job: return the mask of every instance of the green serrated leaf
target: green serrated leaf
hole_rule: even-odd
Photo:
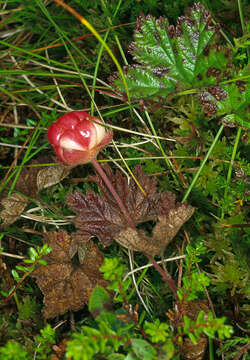
[[[146,16],[141,16],[137,19],[137,23],[134,33],[134,41],[130,47],[130,52],[137,63],[123,68],[131,99],[139,100],[145,104],[166,102],[166,98],[176,95],[187,94],[196,94],[205,114],[209,116],[233,115],[235,123],[246,129],[250,129],[250,120],[246,117],[249,100],[249,68],[245,67],[237,74],[234,69],[232,52],[230,48],[217,44],[215,35],[218,31],[218,26],[210,26],[211,15],[201,3],[196,3],[192,8],[188,9],[185,16],[178,18],[176,27],[169,25],[168,20],[162,17],[157,19],[150,15]],[[126,98],[126,92],[121,78],[117,74],[110,79],[114,89]]]
[[[152,15],[145,16],[140,16],[137,20],[137,25],[134,34],[134,41],[131,45],[130,50],[134,58],[140,65],[133,65],[124,69],[130,94],[132,98],[140,99],[150,98],[157,101],[157,97],[164,97],[178,90],[184,90],[194,86],[201,80],[198,74],[203,73],[204,66],[204,51],[211,42],[216,32],[216,28],[209,25],[211,18],[209,13],[202,4],[197,3],[187,12],[186,16],[178,19],[176,27],[170,26],[166,18],[155,19]],[[121,79],[116,77],[112,79],[113,84],[116,89],[124,91]],[[212,57],[211,66],[219,61]]]
[[[218,85],[210,87],[206,90],[201,93],[198,97],[199,102],[203,106],[204,112],[211,116],[216,115],[227,115],[223,118],[223,122],[225,125],[232,126],[239,125],[247,129],[250,129],[250,124],[249,111],[247,114],[247,107],[249,106],[250,98],[250,86],[249,81],[238,81],[223,85]]]

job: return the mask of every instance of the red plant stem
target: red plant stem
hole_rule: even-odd
[[[94,167],[98,173],[105,183],[107,187],[110,191],[112,195],[113,195],[129,224],[132,228],[135,228],[135,225],[130,216],[127,210],[122,202],[120,198],[109,179],[108,178],[102,168],[97,161],[96,158],[92,160],[92,163]]]
[[[174,281],[171,276],[167,271],[162,269],[160,266],[154,259],[151,255],[147,254],[145,254],[149,260],[153,265],[157,271],[161,274],[162,278],[163,281],[167,282],[175,296],[177,299],[177,288]]]
[[[248,343],[242,347],[239,351],[237,355],[232,359],[234,360],[239,360],[242,355],[247,353],[247,352],[250,347],[250,343]]]
[[[112,184],[99,164],[96,159],[92,159],[92,163],[95,169],[103,180],[113,196],[117,202],[120,208],[128,222],[131,227],[131,228],[136,229],[136,227],[128,212],[117,193]],[[164,271],[157,263],[153,258],[151,255],[145,253],[145,254],[148,259],[153,265],[156,270],[161,274],[162,278],[162,280],[168,283],[170,287],[176,298],[177,298],[177,288],[171,276],[166,270]]]

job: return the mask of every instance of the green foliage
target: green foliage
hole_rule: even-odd
[[[144,312],[131,279],[123,280],[128,270],[126,253],[117,244],[101,249],[106,257],[102,270],[104,277],[109,283],[107,289],[97,286],[90,297],[88,310],[84,308],[75,315],[75,332],[67,326],[59,327],[58,340],[70,336],[65,357],[74,359],[115,360],[175,360],[183,358],[182,348],[187,338],[198,344],[201,337],[220,338],[213,343],[218,356],[209,348],[204,358],[247,359],[244,349],[249,349],[249,339],[246,335],[249,312],[249,243],[250,236],[247,200],[249,196],[249,134],[243,130],[236,141],[235,125],[249,130],[249,120],[246,112],[249,101],[249,72],[248,67],[249,25],[239,26],[239,3],[243,8],[243,16],[247,25],[247,0],[202,0],[211,13],[206,12],[202,5],[196,5],[181,18],[177,20],[194,1],[128,0],[124,1],[90,0],[71,0],[65,2],[81,14],[99,31],[118,25],[110,30],[106,41],[123,66],[125,56],[121,55],[130,41],[133,24],[125,25],[139,17],[127,61],[134,57],[135,65],[128,65],[124,70],[132,101],[130,112],[127,105],[109,96],[110,89],[102,82],[116,69],[105,50],[98,66],[96,60],[101,53],[99,44],[93,36],[83,37],[91,32],[54,1],[3,0],[1,31],[2,116],[0,132],[2,144],[0,154],[2,177],[9,175],[1,190],[20,174],[18,166],[27,165],[40,151],[47,155],[48,147],[45,133],[48,125],[67,109],[87,109],[93,101],[82,86],[84,78],[93,93],[95,102],[105,120],[126,130],[137,131],[143,135],[128,134],[122,130],[115,132],[115,140],[126,162],[133,172],[133,166],[140,163],[148,174],[156,174],[160,189],[174,191],[180,200],[210,148],[218,130],[218,122],[213,121],[215,117],[226,125],[187,200],[197,209],[185,228],[192,244],[184,247],[185,259],[167,263],[167,268],[176,284],[178,275],[182,282],[178,292],[178,301],[175,305],[169,287],[151,267],[135,272],[138,289],[143,298],[150,301],[150,313]],[[57,332],[52,327],[58,324],[58,317],[45,327],[41,313],[42,297],[30,276],[37,264],[46,265],[42,257],[50,252],[48,247],[39,248],[41,234],[64,224],[70,232],[76,231],[70,223],[72,214],[65,204],[65,196],[76,188],[83,192],[90,187],[87,177],[94,173],[90,165],[73,169],[69,179],[40,192],[35,210],[30,203],[28,213],[0,235],[1,247],[0,276],[1,313],[0,320],[0,360],[50,359]],[[195,319],[187,312],[174,314],[177,304],[192,304],[206,298],[205,285],[217,314],[221,314],[221,318],[216,318],[202,310]],[[143,109],[149,109],[152,104],[151,120],[166,154],[171,157],[172,169],[168,170],[154,139],[144,138],[148,124]],[[164,257],[171,257],[180,253],[184,232],[180,231],[175,240],[166,250]],[[116,76],[113,81],[114,89],[127,100],[122,81]],[[106,160],[119,157],[111,145],[101,155]],[[136,252],[133,258],[135,268],[145,265],[145,256]],[[29,258],[21,262],[10,256],[27,254],[27,242]],[[58,26],[57,31],[40,5],[45,7],[48,13]],[[164,315],[169,309],[174,315],[174,321],[168,320]],[[210,20],[210,15],[221,27],[222,32]],[[142,228],[150,233],[153,222]],[[227,339],[232,333],[229,323],[234,325],[235,335]],[[164,137],[170,137],[177,142],[166,142]],[[13,166],[9,174],[3,165]],[[174,183],[171,171],[177,176],[178,182]],[[69,52],[62,43],[62,38],[66,40]],[[126,170],[123,161],[116,162]],[[133,106],[140,115],[135,117]],[[104,38],[106,31],[99,34]]]
[[[203,333],[212,338],[218,335],[219,339],[222,339],[231,337],[233,331],[232,326],[225,324],[226,319],[225,317],[219,318],[214,318],[211,312],[207,316],[204,311],[200,311],[196,320],[197,321],[193,321],[184,314],[184,324],[183,328],[185,335],[187,335],[194,344],[197,344],[197,341]]]
[[[178,83],[178,88],[184,90],[183,85],[195,86],[198,82],[197,76],[205,70],[203,65],[204,61],[203,52],[205,48],[209,44],[215,33],[213,28],[207,29],[207,16],[204,12],[204,8],[198,7],[190,12],[190,19],[179,23],[179,34],[175,34],[174,28],[169,28],[168,20],[162,18],[158,20],[150,16],[142,17],[137,20],[137,27],[135,33],[135,41],[132,45],[133,58],[142,64],[128,68],[126,75],[127,75],[128,83],[130,94],[133,98],[145,98],[149,97],[155,99],[158,97],[165,97],[174,92]],[[208,62],[210,67],[219,60],[214,58]],[[221,63],[226,60],[225,56],[222,54],[223,59],[218,62]],[[118,79],[114,84],[118,86]]]
[[[5,346],[1,347],[0,348],[0,359],[3,360],[27,360],[31,359],[28,355],[26,351],[18,342],[14,341],[8,341]]]
[[[225,291],[228,289],[230,289],[232,297],[238,290],[246,288],[248,281],[248,274],[242,268],[239,263],[235,258],[235,256],[231,253],[225,253],[225,262],[221,263],[218,261],[214,261],[216,262],[210,266],[213,272],[212,279],[213,283],[215,283],[219,291]]]
[[[190,301],[199,298],[200,293],[204,292],[204,287],[209,286],[210,282],[209,277],[202,272],[199,272],[195,264],[201,261],[200,256],[205,253],[206,249],[201,241],[197,241],[196,247],[192,247],[191,245],[187,245],[186,249],[187,253],[184,264],[185,273],[182,279],[183,283],[182,287],[178,289],[178,296],[180,300],[186,300]]]
[[[169,335],[168,328],[169,330],[169,325],[162,323],[161,324],[159,319],[156,319],[153,323],[147,322],[145,322],[144,329],[146,334],[150,335],[150,339],[153,343],[162,342],[166,341],[166,340]]]
[[[131,282],[130,278],[125,281],[123,281],[123,277],[125,274],[125,270],[126,270],[124,265],[120,263],[118,258],[105,258],[104,264],[100,267],[100,271],[104,273],[104,279],[109,280],[110,283],[107,287],[107,289],[114,291],[118,293],[119,294],[115,296],[114,300],[117,302],[121,302],[124,300],[123,296],[124,296],[128,288],[131,284]]]
[[[135,354],[138,360],[151,360],[155,359],[156,351],[153,346],[148,343],[147,341],[140,339],[131,339],[132,351],[134,351],[127,356],[130,356],[130,358],[132,354]]]
[[[232,339],[227,339],[223,344],[220,349],[217,350],[218,357],[219,356],[224,355],[225,360],[235,359],[235,357],[239,355],[241,350],[243,350],[241,354],[246,354],[245,360],[246,358],[247,360],[247,347],[249,347],[250,340],[249,336],[242,337],[238,337],[236,336]],[[241,358],[244,359],[244,356]],[[245,351],[244,349],[245,346]]]
[[[96,286],[92,292],[91,295],[89,302],[89,309],[92,313],[94,310],[95,314],[97,310],[99,314],[103,312],[110,301],[111,300],[110,296],[104,288],[100,286]]]
[[[26,276],[33,272],[36,266],[36,264],[45,265],[47,264],[45,260],[42,258],[46,255],[49,254],[52,249],[47,245],[49,244],[45,244],[41,247],[37,247],[36,249],[31,247],[29,249],[29,259],[24,259],[24,263],[26,264],[30,264],[29,266],[25,266],[19,265],[16,266],[16,269],[24,273],[23,277],[24,276]],[[14,278],[17,282],[21,280],[21,279],[16,270],[12,270],[12,274]]]
[[[119,347],[125,342],[125,338],[120,337],[112,330],[110,328],[109,324],[104,322],[98,322],[98,328],[94,328],[83,326],[80,333],[73,334],[72,339],[67,344],[67,350],[66,355],[74,360],[86,360],[97,359],[97,354],[102,355],[102,358],[109,360],[111,355],[118,351]]]
[[[23,321],[24,320],[28,320],[32,319],[34,321],[38,321],[40,306],[36,301],[29,296],[27,296],[22,298],[22,301],[18,310],[18,319]]]
[[[210,261],[211,274],[209,274],[212,284],[214,284],[217,292],[221,295],[230,292],[230,296],[237,296],[237,294],[244,294],[247,299],[242,299],[243,304],[249,297],[249,266],[248,262],[249,246],[243,237],[239,243],[239,239],[238,232],[232,233],[229,229],[225,230],[220,226],[216,226],[213,233],[209,234],[206,244],[209,250],[213,255]],[[245,221],[239,214],[235,218],[228,218],[227,223],[232,224]]]
[[[204,273],[200,273],[196,272],[191,272],[191,274],[187,275],[184,276],[182,280],[183,280],[183,287],[179,289],[178,290],[178,296],[181,301],[185,295],[186,299],[190,301],[199,298],[199,294],[200,292],[204,292],[204,287],[209,285],[210,284],[210,280],[208,276],[207,277]]]
[[[114,359],[137,360],[143,359],[152,360],[159,359],[159,353],[167,355],[162,355],[164,359],[173,359],[174,350],[177,346],[176,342],[174,329],[165,322],[161,322],[157,317],[153,322],[146,320],[143,323],[143,328],[140,328],[133,315],[133,311],[129,310],[126,301],[127,295],[121,285],[116,290],[123,300],[121,306],[128,310],[121,312],[122,308],[110,311],[110,297],[106,291],[100,287],[96,287],[91,296],[89,307],[94,315],[98,310],[100,314],[95,319],[95,326],[83,326],[80,333],[74,333],[71,340],[67,344],[67,350],[66,355],[74,360],[80,360],[103,359],[107,360]],[[184,314],[183,325],[177,328],[178,336],[178,343],[182,344],[184,337],[188,336],[195,345],[203,333],[212,338],[217,336],[222,340],[231,336],[232,332],[232,327],[225,324],[226,318],[214,318],[211,312],[208,314],[203,311],[200,311],[195,321],[190,319]],[[204,247],[200,243],[195,249],[189,245],[186,266],[190,269],[193,265],[193,261],[200,261],[199,257],[204,251]],[[117,269],[121,279],[123,271],[122,267],[117,259],[106,259],[105,263],[102,270],[106,276],[111,274],[113,269]],[[145,334],[143,340],[141,337],[142,332]],[[199,289],[196,283],[194,286]],[[115,279],[116,275],[111,277]]]
[[[132,99],[138,99],[146,103],[164,101],[168,97],[184,91],[186,94],[198,93],[198,100],[206,114],[210,116],[219,115],[226,115],[225,122],[237,123],[246,128],[250,127],[249,120],[246,119],[246,108],[249,102],[249,75],[246,68],[236,74],[232,69],[232,57],[230,49],[216,44],[215,36],[218,32],[217,26],[210,26],[210,15],[202,4],[198,3],[187,11],[186,16],[178,19],[176,27],[170,26],[166,18],[156,19],[150,15],[139,17],[134,35],[134,41],[129,48],[138,64],[130,66],[124,68],[129,93]],[[125,89],[122,81],[117,74],[111,79],[116,90],[125,96]],[[229,69],[233,72],[234,78],[232,78]]]
[[[33,348],[34,354],[31,355],[30,349],[26,349],[17,342],[12,340],[7,342],[4,346],[0,347],[0,360],[31,360],[33,357],[33,355],[37,358],[35,359],[43,359],[48,358],[48,355],[52,352],[51,345],[55,343],[55,330],[48,324],[45,328],[40,330],[41,334],[36,336],[32,341],[34,341]]]
[[[52,329],[50,324],[47,324],[44,329],[41,329],[41,335],[37,335],[35,338],[36,346],[36,358],[41,360],[47,358],[50,353],[52,352],[51,345],[55,344],[55,329]]]

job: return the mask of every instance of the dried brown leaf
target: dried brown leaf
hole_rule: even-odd
[[[78,310],[88,302],[91,293],[95,285],[105,286],[107,283],[103,279],[102,274],[98,271],[103,262],[103,256],[96,245],[90,241],[87,247],[83,264],[75,264],[72,259],[77,250],[76,240],[64,230],[60,230],[57,232],[50,232],[46,233],[43,241],[52,247],[51,253],[45,257],[47,265],[38,267],[31,275],[36,278],[37,283],[43,293],[45,307],[43,311],[45,317],[50,318],[60,314],[64,314],[67,310]]]
[[[193,301],[185,301],[180,303],[176,305],[176,327],[180,326],[183,327],[184,323],[183,319],[184,315],[188,316],[191,320],[196,321],[198,314],[203,310],[207,314],[210,312],[208,304],[206,300],[195,300]],[[189,360],[202,360],[205,354],[207,345],[207,339],[206,335],[202,335],[197,341],[197,344],[194,344],[189,338],[185,338],[183,344],[181,348],[181,353],[183,358]]]
[[[40,190],[51,186],[56,184],[62,180],[69,174],[70,170],[69,168],[66,168],[60,165],[56,165],[58,166],[51,166],[40,168],[40,169],[37,175],[37,181],[36,179],[37,186],[37,190],[40,191]]]
[[[152,236],[147,236],[143,230],[139,230],[130,228],[120,231],[120,232],[115,238],[116,241],[127,248],[136,251],[138,251],[150,254],[160,254],[171,241],[180,229],[181,226],[190,218],[193,213],[194,209],[190,206],[182,204],[182,205],[177,206],[169,211],[167,216],[162,215],[158,217],[158,221],[154,227],[152,232]]]
[[[188,360],[202,360],[204,357],[206,351],[207,343],[207,337],[203,336],[197,340],[197,344],[194,344],[190,339],[186,338],[181,349],[182,358]]]
[[[37,160],[32,161],[31,164],[36,166],[28,168],[26,167],[23,168],[15,186],[15,190],[28,196],[32,198],[36,198],[39,191],[43,189],[53,185],[59,182],[69,174],[70,170],[60,165],[52,166],[38,166],[42,163],[46,163],[50,162],[50,159],[44,157]]]
[[[68,204],[77,215],[74,220],[76,226],[78,230],[79,241],[83,243],[88,241],[93,236],[97,236],[104,246],[109,245],[114,239],[123,246],[133,250],[153,254],[158,254],[162,252],[179,230],[182,225],[190,218],[195,209],[186,204],[175,203],[175,195],[169,192],[157,193],[157,185],[155,180],[145,174],[141,166],[137,166],[134,170],[134,174],[147,195],[145,197],[133,179],[128,183],[127,178],[122,175],[118,170],[114,176],[109,166],[105,166],[105,171],[111,182],[127,209],[130,216],[136,225],[152,220],[157,222],[150,237],[142,230],[131,228],[112,195],[106,187],[99,175],[94,176],[89,179],[97,183],[101,191],[101,197],[91,191],[87,191],[86,196],[78,192],[68,195],[67,200]]]
[[[28,201],[26,197],[18,193],[13,193],[8,197],[4,198],[1,202],[1,204],[3,208],[0,212],[0,216],[2,223],[2,225],[6,226],[11,224],[17,220],[24,210],[28,203]]]
[[[65,177],[67,176],[70,170],[60,165],[55,166],[37,166],[29,168],[23,168],[15,186],[15,190],[19,193],[12,193],[9,197],[6,190],[1,201],[1,205],[3,208],[0,212],[0,216],[2,220],[2,226],[10,225],[18,219],[22,213],[29,202],[29,198],[37,199],[39,191],[43,189],[53,185],[61,181]],[[40,160],[36,160],[31,163],[34,165],[44,162],[48,162],[48,159],[41,158]]]

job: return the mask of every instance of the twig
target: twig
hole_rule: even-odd
[[[242,354],[245,354],[250,347],[250,342],[248,343],[241,348],[238,353],[233,359],[234,360],[239,360]]]

